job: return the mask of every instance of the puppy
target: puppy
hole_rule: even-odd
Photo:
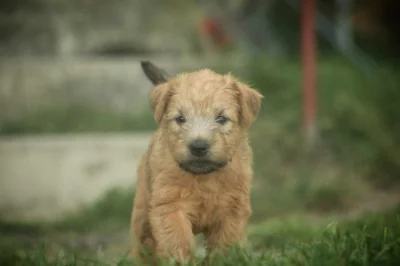
[[[151,109],[158,127],[151,139],[148,150],[142,157],[137,170],[136,192],[131,220],[132,242],[132,253],[135,258],[145,258],[153,255],[163,258],[174,257],[180,264],[190,260],[195,248],[195,234],[204,233],[208,256],[217,251],[222,251],[231,245],[243,243],[247,240],[247,225],[251,214],[250,195],[252,176],[252,152],[248,142],[248,131],[260,111],[262,95],[230,75],[220,75],[208,69],[180,74],[173,78],[167,77],[165,72],[149,62],[142,62],[142,67],[146,75],[155,86],[151,92]]]

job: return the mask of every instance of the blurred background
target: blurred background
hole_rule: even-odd
[[[274,248],[291,239],[307,239],[328,222],[357,218],[368,212],[384,211],[395,207],[400,199],[400,112],[396,106],[400,103],[399,49],[400,33],[400,3],[395,0],[315,0],[315,81],[304,82],[312,53],[303,46],[314,43],[302,29],[302,21],[313,16],[301,4],[309,0],[189,0],[120,0],[1,0],[0,8],[0,249],[12,246],[20,250],[30,250],[46,242],[46,256],[76,252],[90,257],[111,258],[121,256],[128,250],[128,235],[137,161],[147,147],[150,134],[156,128],[148,103],[148,94],[152,86],[140,69],[140,60],[149,60],[173,74],[208,67],[220,73],[230,72],[251,84],[265,96],[260,116],[250,132],[255,159],[255,175],[252,202],[254,211],[249,232],[254,249]],[[316,93],[315,134],[311,143],[304,141],[304,91],[314,84]]]

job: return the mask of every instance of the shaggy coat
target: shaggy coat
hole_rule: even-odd
[[[132,256],[146,258],[145,254],[166,257],[172,256],[181,263],[189,260],[195,247],[195,235],[202,232],[205,236],[206,246],[209,255],[230,245],[246,241],[248,220],[251,214],[250,193],[253,174],[252,169],[252,152],[248,142],[248,130],[259,112],[262,96],[257,92],[230,75],[221,75],[207,69],[181,74],[169,80],[152,63],[142,63],[145,72],[155,85],[151,92],[151,106],[158,128],[152,137],[147,151],[142,157],[137,170],[137,183],[131,222],[132,236]]]

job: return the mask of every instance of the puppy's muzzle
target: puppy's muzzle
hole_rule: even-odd
[[[201,139],[195,139],[188,144],[188,148],[190,155],[188,159],[180,162],[179,164],[181,168],[187,172],[198,175],[202,175],[210,173],[215,171],[225,166],[226,163],[222,161],[216,161],[211,159],[210,152],[210,144],[207,140]]]
[[[198,157],[203,157],[206,155],[207,155],[209,148],[210,145],[209,144],[206,140],[201,139],[197,139],[190,142],[189,147],[190,152],[193,156]]]

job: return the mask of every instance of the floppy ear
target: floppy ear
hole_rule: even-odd
[[[152,83],[155,87],[151,90],[150,97],[150,104],[153,114],[155,121],[159,124],[166,109],[169,97],[169,84],[167,84],[168,80],[169,80],[169,76],[166,72],[149,61],[141,61],[141,65],[142,69],[146,76]]]
[[[163,83],[153,88],[150,94],[150,104],[153,114],[154,118],[158,125],[160,123],[164,114],[166,110],[169,99],[170,93],[170,86],[172,86],[168,83]]]
[[[149,61],[141,61],[141,66],[147,78],[151,81],[153,85],[158,85],[167,82],[169,79],[169,75],[162,69],[156,66],[152,63]]]
[[[245,84],[241,82],[237,81],[236,84],[238,88],[240,93],[239,98],[240,114],[242,122],[245,128],[249,128],[255,120],[260,111],[261,105],[261,101],[263,97],[259,92],[251,88]]]

